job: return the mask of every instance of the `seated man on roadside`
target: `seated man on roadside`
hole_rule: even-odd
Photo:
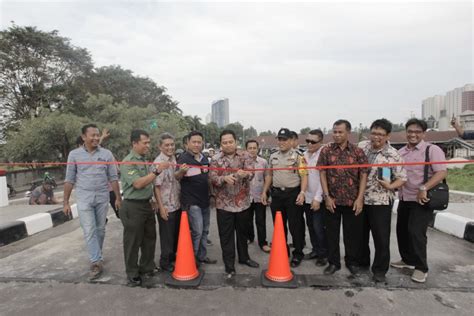
[[[59,201],[54,197],[53,184],[51,180],[48,179],[44,181],[42,185],[36,188],[31,192],[31,196],[29,202],[30,205],[46,205],[59,204]]]

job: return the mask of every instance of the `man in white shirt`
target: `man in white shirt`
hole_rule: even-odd
[[[306,218],[306,222],[310,236],[312,247],[311,253],[305,255],[305,259],[312,259],[317,258],[316,263],[317,266],[325,266],[327,263],[327,244],[323,221],[323,212],[320,208],[324,206],[323,199],[323,192],[321,184],[319,171],[315,169],[308,169],[308,186],[305,195],[304,211]],[[316,129],[310,131],[306,138],[307,148],[308,148],[304,155],[308,167],[316,167],[321,149],[323,145],[323,133],[320,129]]]

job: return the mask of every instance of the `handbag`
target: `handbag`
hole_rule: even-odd
[[[449,188],[446,182],[445,178],[441,183],[439,183],[429,190],[427,192],[427,196],[429,200],[425,205],[429,208],[435,210],[441,211],[447,209],[449,201]],[[428,182],[428,169],[431,165],[425,164],[424,169],[424,183]],[[429,150],[430,146],[427,146],[425,154],[425,162],[430,162],[429,155]]]

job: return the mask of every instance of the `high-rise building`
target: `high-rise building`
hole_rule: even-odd
[[[218,126],[219,127],[223,127],[229,124],[229,99],[227,98],[223,98],[225,99],[220,99],[212,102],[212,122],[215,122]]]
[[[422,101],[422,118],[426,120],[433,116],[433,117],[437,122],[439,119],[441,110],[444,109],[444,101],[445,97],[440,95],[435,95],[435,96],[427,98],[426,99]]]
[[[447,92],[445,98],[445,104],[448,118],[449,117],[459,117],[462,112],[463,112],[462,107],[462,98],[463,92],[468,91],[473,91],[474,89],[474,84],[467,84],[462,87],[456,88],[452,90]]]
[[[474,111],[474,91],[472,90],[470,91],[465,91],[462,93],[461,110],[462,112],[460,113],[464,113],[466,111]]]
[[[422,101],[422,119],[428,120],[432,115],[436,122],[435,127],[437,126],[440,118],[441,111],[445,111],[445,116],[450,120],[453,116],[459,118],[463,111],[463,104],[467,110],[468,109],[474,110],[474,84],[467,84],[462,87],[459,87],[447,92],[445,96],[437,95],[427,98]]]

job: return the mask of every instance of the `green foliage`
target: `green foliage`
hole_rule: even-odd
[[[10,141],[4,145],[3,149],[4,153],[8,160],[17,162],[22,161],[33,161],[40,162],[64,160],[67,155],[73,148],[81,125],[87,122],[82,118],[70,114],[56,113],[51,113],[50,115],[40,117],[34,120],[24,120],[20,126],[18,131],[11,131],[9,137]]]
[[[203,127],[202,131],[204,136],[205,142],[210,145],[209,146],[214,148],[219,147],[219,137],[221,130],[215,122],[211,122],[203,126]]]
[[[14,125],[22,119],[41,116],[43,112],[50,112],[64,107],[67,102],[68,89],[72,86],[77,79],[88,74],[92,68],[92,61],[87,49],[74,47],[67,38],[59,36],[57,31],[46,32],[40,31],[33,27],[21,27],[13,25],[6,30],[0,32],[0,110],[4,113],[8,113],[9,119],[7,128]]]
[[[450,189],[455,190],[470,192],[474,192],[474,164],[470,164],[461,169],[449,169],[448,174],[447,181]]]
[[[309,134],[309,133],[312,129],[310,127],[306,127],[301,129],[300,128],[300,133],[301,135],[305,135]]]
[[[107,66],[95,69],[85,81],[78,81],[76,88],[95,95],[103,94],[111,96],[116,103],[125,103],[131,106],[141,107],[145,108],[149,106],[153,107],[157,113],[165,112],[177,114],[181,114],[181,110],[178,107],[178,103],[172,100],[170,96],[165,94],[166,88],[162,86],[158,86],[153,80],[146,78],[134,75],[132,71],[124,69],[119,66]],[[79,107],[73,107],[69,110],[76,112],[83,110]]]
[[[252,126],[251,126],[248,128],[243,130],[244,138],[246,142],[248,140],[254,138],[257,136],[258,136],[257,130]]]
[[[260,132],[259,136],[276,136],[276,132],[274,132],[270,130],[266,131],[264,131]]]

